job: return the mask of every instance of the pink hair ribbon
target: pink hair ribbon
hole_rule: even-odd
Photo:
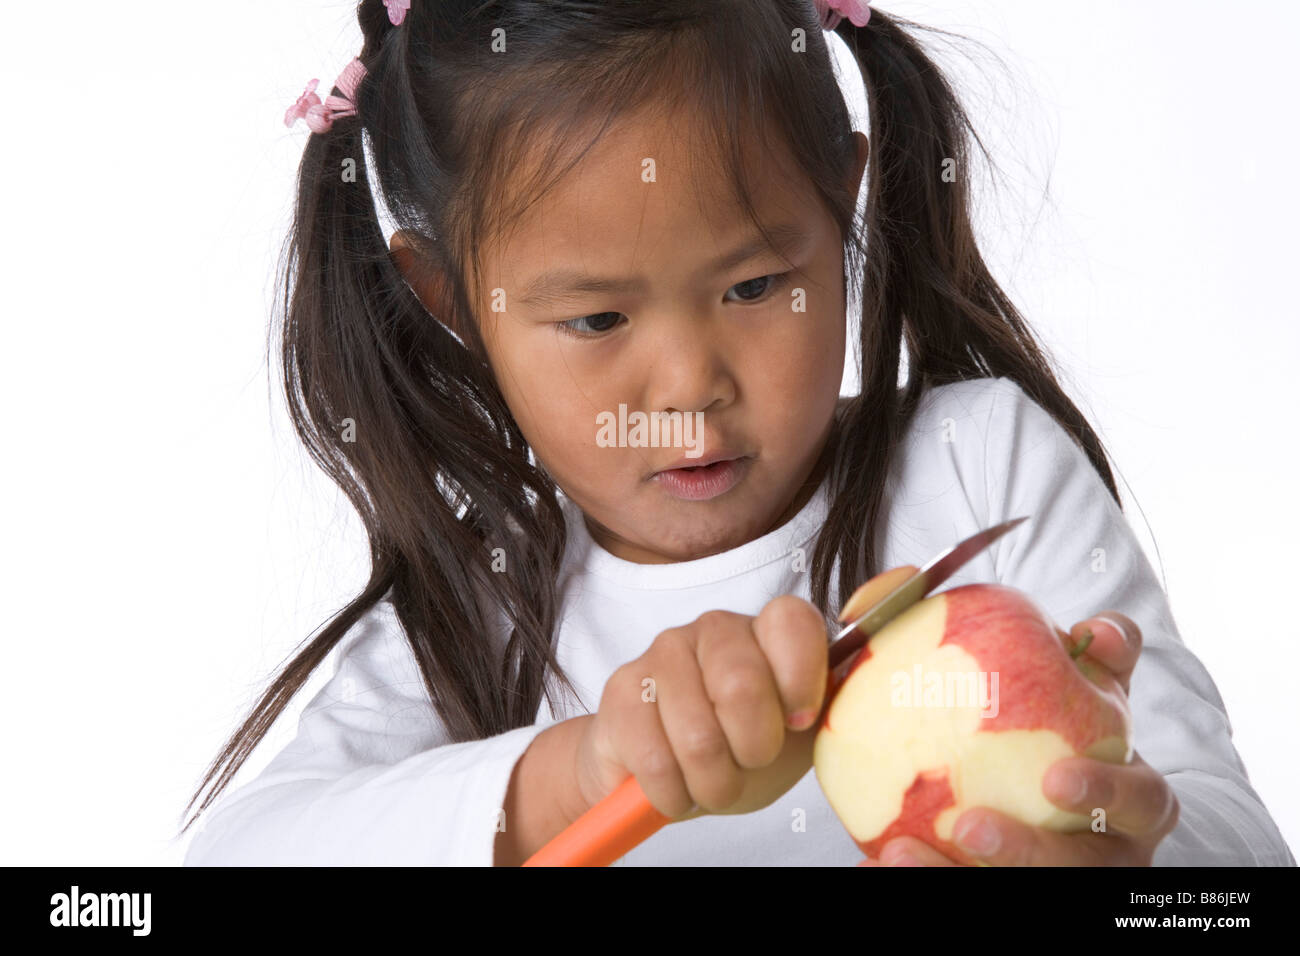
[[[834,30],[845,16],[856,26],[861,27],[866,26],[870,18],[871,13],[870,0],[814,0],[814,4],[821,16],[823,28],[827,30]]]
[[[395,26],[401,24],[410,7],[410,0],[383,0],[384,5],[387,9],[390,22]]]

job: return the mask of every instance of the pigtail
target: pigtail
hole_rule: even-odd
[[[391,156],[402,149],[395,142],[369,143],[365,129],[368,117],[418,132],[415,104],[405,84],[407,45],[422,25],[414,8],[401,30],[393,30],[380,0],[365,0],[357,13],[367,40],[360,57],[367,70],[355,93],[357,115],[336,117],[330,129],[309,136],[299,168],[296,207],[282,265],[283,322],[279,345],[282,382],[292,425],[314,461],[345,494],[364,525],[370,545],[371,575],[359,594],[295,652],[212,763],[186,810],[212,785],[184,832],[224,789],[303,684],[353,626],[385,596],[391,600],[429,693],[451,740],[479,739],[533,723],[545,688],[546,667],[556,670],[560,687],[577,694],[555,661],[552,637],[556,608],[554,583],[564,552],[564,521],[553,482],[529,461],[528,450],[482,356],[470,350],[415,296],[390,254],[377,215],[366,157],[367,145]],[[436,241],[422,246],[426,256],[445,255]],[[418,229],[427,224],[407,220],[402,225]],[[504,625],[504,648],[494,641]]]
[[[831,510],[811,566],[814,602],[825,607],[831,563],[837,554],[841,559],[839,594],[847,594],[879,571],[880,522],[886,489],[882,476],[908,430],[910,420],[924,391],[946,383],[981,377],[1006,377],[1016,382],[1066,429],[1087,455],[1118,504],[1119,496],[1101,441],[1058,382],[1045,351],[1021,315],[991,275],[979,251],[970,219],[969,168],[973,153],[967,133],[979,143],[959,99],[936,64],[899,24],[941,33],[875,10],[866,26],[856,27],[846,18],[836,27],[860,66],[868,96],[870,156],[864,230],[863,280],[861,337],[862,393],[846,410],[831,477]],[[898,374],[903,344],[907,349],[908,382],[899,395]]]

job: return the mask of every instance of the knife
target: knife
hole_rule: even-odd
[[[586,812],[524,862],[523,866],[608,866],[675,819],[659,812],[645,796],[634,776],[629,776],[622,784]],[[960,567],[1004,534],[1028,518],[1021,516],[983,530],[942,552],[908,577],[843,628],[832,640],[828,651],[830,674],[845,664],[863,647],[870,636],[943,583]]]
[[[842,629],[832,641],[829,650],[829,667],[832,671],[863,646],[871,634],[878,632],[884,625],[943,583],[959,568],[998,538],[1028,518],[1022,516],[981,531],[938,555]]]

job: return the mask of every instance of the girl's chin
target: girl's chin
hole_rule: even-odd
[[[757,536],[755,529],[748,527],[744,519],[729,519],[721,514],[709,515],[682,513],[676,508],[671,508],[672,513],[650,518],[644,529],[642,549],[657,554],[659,562],[681,562],[699,559],[736,548]]]

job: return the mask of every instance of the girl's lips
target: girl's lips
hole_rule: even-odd
[[[752,459],[746,456],[699,467],[670,469],[656,473],[651,480],[659,483],[668,494],[684,500],[707,500],[722,495],[736,486],[747,472]]]

